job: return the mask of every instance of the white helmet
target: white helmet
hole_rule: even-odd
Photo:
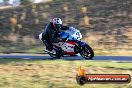
[[[52,24],[62,24],[62,20],[59,18],[53,18],[52,22],[54,23]]]

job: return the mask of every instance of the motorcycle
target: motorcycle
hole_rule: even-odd
[[[51,52],[47,52],[51,57],[55,58],[59,58],[65,55],[68,55],[73,56],[77,54],[80,54],[84,59],[89,60],[87,59],[92,59],[94,57],[94,53],[92,49],[89,45],[82,41],[81,42],[82,36],[79,30],[78,30],[73,27],[69,27],[69,29],[65,31],[59,33],[60,37],[64,40],[63,42],[55,43],[53,43],[53,49],[54,49],[56,53],[55,54]]]

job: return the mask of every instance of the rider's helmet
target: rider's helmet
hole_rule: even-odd
[[[60,28],[62,24],[62,20],[59,18],[53,18],[52,22],[54,26],[58,29]]]
[[[62,20],[59,18],[53,18],[52,22],[54,23],[52,24],[61,24],[62,26]]]

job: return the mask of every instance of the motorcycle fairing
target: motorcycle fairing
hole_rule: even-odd
[[[65,53],[70,54],[75,54],[74,49],[74,45],[75,47],[76,42],[74,42],[70,41],[72,42],[67,41],[69,42],[64,42],[54,43],[55,46],[60,47],[61,47],[61,48]]]

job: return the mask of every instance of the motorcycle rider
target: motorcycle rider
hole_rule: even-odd
[[[62,24],[62,20],[59,18],[53,18],[52,21],[47,24],[43,32],[39,35],[39,39],[45,44],[46,48],[46,50],[51,51],[53,51],[53,44],[51,43],[56,43],[62,41],[62,38],[60,38],[59,34],[61,30],[66,30],[70,28],[66,26],[63,26]]]

